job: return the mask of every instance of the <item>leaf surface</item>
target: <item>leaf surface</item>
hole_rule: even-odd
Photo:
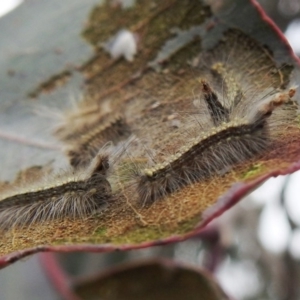
[[[25,56],[20,59],[13,55],[9,61],[2,62],[3,91],[1,95],[1,115],[3,178],[10,179],[22,168],[38,164],[45,164],[55,158],[57,166],[64,167],[61,146],[50,133],[51,123],[48,119],[33,115],[31,108],[42,104],[62,110],[67,105],[66,94],[74,88],[84,96],[86,106],[101,105],[111,110],[124,112],[130,125],[141,138],[152,141],[159,151],[178,137],[174,133],[177,117],[191,112],[191,105],[200,92],[199,79],[207,75],[199,65],[209,68],[216,63],[227,61],[232,73],[257,93],[271,87],[275,89],[284,88],[299,81],[299,66],[284,38],[266,17],[256,3],[244,0],[236,1],[234,5],[229,1],[205,3],[198,1],[166,1],[138,1],[133,7],[125,9],[109,2],[94,8],[91,12],[82,35],[94,48],[93,54],[70,32],[74,19],[67,2],[59,17],[54,14],[53,19],[65,20],[67,30],[61,31],[60,22],[54,22],[52,30],[57,33],[51,46],[40,28],[36,33],[46,50],[46,59],[38,56],[40,52]],[[4,266],[24,256],[40,251],[90,251],[107,252],[115,249],[126,250],[182,240],[198,233],[209,221],[223,212],[270,177],[292,173],[300,168],[300,151],[299,146],[300,136],[299,123],[295,117],[292,122],[288,119],[281,127],[273,146],[268,152],[204,180],[185,187],[148,207],[137,207],[128,197],[114,203],[103,213],[84,219],[73,220],[68,218],[5,232],[0,240],[0,251],[3,256],[0,261],[0,266]],[[120,30],[126,28],[137,35],[138,52],[131,63],[122,58],[112,60],[102,46]],[[53,45],[60,45],[63,35],[69,47],[62,63],[51,52]],[[32,62],[32,57],[44,63],[45,76],[39,76],[29,70],[37,65]],[[69,56],[77,67],[69,67]],[[78,51],[77,43],[82,46],[85,52]],[[73,7],[77,10],[81,7],[78,3]],[[185,141],[181,136],[180,143],[184,145]],[[27,96],[38,97],[33,100]],[[44,93],[51,91],[51,96]],[[13,20],[8,18],[7,23]]]

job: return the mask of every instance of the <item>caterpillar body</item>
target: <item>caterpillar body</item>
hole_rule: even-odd
[[[70,164],[74,167],[82,167],[87,165],[105,143],[109,141],[109,142],[116,143],[121,140],[129,136],[130,130],[124,118],[117,114],[114,118],[110,118],[108,122],[100,126],[90,129],[84,134],[77,138],[76,142],[72,145],[68,146],[66,151],[68,158],[69,156]]]
[[[84,167],[88,165],[98,152],[101,147],[108,142],[115,144],[129,137],[131,130],[123,115],[116,113],[109,113],[102,115],[98,107],[94,111],[89,111],[88,118],[85,113],[76,117],[70,118],[70,123],[67,130],[63,127],[61,127],[56,130],[56,134],[66,145],[65,152],[69,159],[71,166],[76,167]]]
[[[290,104],[295,104],[292,99],[295,93],[294,87],[284,91],[266,91],[263,98],[253,99],[253,103],[241,103],[244,94],[238,89],[231,95],[228,108],[221,102],[206,80],[200,80],[204,105],[201,109],[207,111],[206,115],[210,116],[212,127],[207,131],[207,123],[201,125],[201,120],[194,120],[193,129],[194,137],[187,139],[182,147],[176,150],[165,159],[161,160],[158,155],[152,160],[157,162],[143,169],[135,164],[132,170],[132,179],[129,185],[131,193],[134,188],[138,203],[143,206],[148,206],[157,200],[185,186],[207,178],[215,174],[220,174],[229,169],[236,164],[264,153],[270,146],[279,130],[278,126],[287,115],[285,110],[289,109]],[[198,133],[196,129],[198,125]],[[271,131],[275,130],[275,134]]]
[[[65,174],[55,176],[51,179],[42,180],[29,184],[27,183],[25,188],[17,187],[16,191],[6,192],[0,201],[0,229],[5,230],[18,226],[29,225],[38,222],[47,221],[55,219],[72,218],[83,218],[88,216],[105,206],[109,201],[111,197],[111,187],[106,177],[109,167],[109,163],[108,156],[102,153],[97,155],[86,170],[68,172]]]

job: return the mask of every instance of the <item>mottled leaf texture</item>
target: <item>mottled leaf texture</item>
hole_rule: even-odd
[[[123,7],[119,1],[108,1],[91,8],[93,1],[64,1],[59,9],[51,2],[41,1],[38,8],[32,9],[30,0],[1,21],[7,32],[1,31],[1,107],[1,166],[3,183],[1,187],[3,198],[0,202],[1,252],[0,266],[5,266],[24,256],[40,251],[92,251],[103,252],[147,247],[182,240],[197,234],[204,226],[270,177],[294,172],[300,168],[300,134],[297,102],[300,94],[295,88],[299,79],[299,65],[284,37],[254,1],[208,1],[182,0],[140,1],[129,7]],[[69,170],[67,158],[75,170],[53,179],[52,170]],[[115,36],[124,38],[127,46],[125,53],[119,50],[124,46],[111,39]],[[76,98],[77,110],[71,107],[70,98]],[[46,179],[41,183],[34,183],[42,174]],[[79,204],[81,197],[85,197],[85,204]],[[101,147],[100,157],[94,158]],[[118,57],[118,51],[125,56]],[[14,187],[21,184],[23,189]],[[75,198],[73,211],[71,205]]]
[[[170,261],[161,260],[159,261],[151,261],[138,264],[123,266],[104,274],[80,281],[77,281],[73,286],[75,292],[82,299],[87,300],[100,299],[115,300],[122,299],[126,300],[135,299],[147,300],[156,299],[184,299],[223,300],[228,299],[213,280],[213,279],[201,270],[181,265]]]

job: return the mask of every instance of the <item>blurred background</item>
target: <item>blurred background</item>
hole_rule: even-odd
[[[215,275],[226,292],[239,300],[264,299],[293,300],[300,299],[300,171],[290,176],[271,179],[241,202],[212,223],[205,232],[198,237],[179,244],[114,254],[59,254],[59,259],[69,274],[76,276],[82,276],[103,270],[112,265],[125,261],[148,257],[162,256],[169,257],[203,267]],[[39,256],[35,255],[16,263],[0,271],[0,300],[7,300],[20,299],[26,300],[45,299],[61,299],[47,279],[39,263]],[[261,0],[258,1],[283,32],[297,55],[300,56],[300,0]],[[7,18],[21,5],[26,5],[20,0],[6,0],[0,1],[0,31],[5,32],[7,29],[1,19]],[[34,0],[25,0],[26,4],[34,4]],[[89,1],[90,6],[99,1]]]

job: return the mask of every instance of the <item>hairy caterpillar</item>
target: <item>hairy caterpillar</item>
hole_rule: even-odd
[[[119,115],[116,115],[105,123],[96,127],[87,129],[85,133],[80,136],[69,146],[67,148],[66,152],[70,160],[70,164],[74,167],[86,166],[96,154],[105,142],[109,141],[115,143],[123,138],[128,137],[130,131],[128,126],[123,117]]]
[[[127,123],[123,115],[116,113],[107,113],[103,115],[98,107],[88,110],[84,110],[80,113],[69,118],[68,124],[64,124],[64,126],[60,127],[56,130],[56,135],[67,145],[65,151],[65,152],[69,158],[70,164],[74,167],[82,167],[87,166],[103,145],[107,142],[117,143],[122,140],[128,138],[131,132],[130,128]]]
[[[122,188],[129,199],[134,199],[142,206],[147,206],[184,186],[206,179],[215,174],[223,174],[236,164],[263,154],[282,133],[284,128],[296,120],[297,103],[292,99],[296,91],[295,88],[285,89],[276,89],[275,86],[284,84],[282,78],[278,83],[272,73],[281,71],[274,70],[274,65],[270,58],[266,68],[258,77],[260,81],[254,81],[249,71],[240,64],[238,73],[234,72],[231,65],[213,61],[204,73],[204,77],[199,80],[201,93],[199,99],[194,100],[197,110],[193,109],[181,119],[182,129],[168,134],[167,138],[156,143],[152,135],[147,140],[147,145],[133,146],[130,150],[131,162],[126,165],[130,170],[126,172],[121,168],[120,175]],[[258,63],[265,58],[259,57]],[[183,114],[178,111],[178,115]]]
[[[200,131],[198,136],[193,138],[166,160],[149,168],[139,169],[135,176],[135,186],[138,197],[138,202],[142,205],[149,205],[157,199],[161,198],[183,187],[222,171],[238,163],[262,153],[269,147],[272,141],[268,120],[276,108],[290,102],[291,97],[294,93],[294,88],[287,92],[275,94],[271,98],[264,101],[250,112],[242,117],[233,119],[227,122],[221,122],[221,116],[227,118],[223,115],[224,109],[216,110],[223,113],[212,114],[213,122],[220,124],[203,133]],[[205,91],[208,87],[203,83]],[[217,103],[214,109],[219,107]]]
[[[28,184],[27,183],[25,188],[17,187],[15,191],[5,191],[0,202],[0,230],[7,230],[13,227],[27,225],[38,222],[47,221],[54,219],[62,219],[66,217],[73,218],[82,218],[90,215],[105,206],[109,201],[111,197],[111,188],[110,184],[106,178],[110,166],[108,154],[101,151],[92,161],[89,167],[85,170],[79,170],[75,172],[68,172],[65,174],[54,176],[51,181],[49,178]]]

